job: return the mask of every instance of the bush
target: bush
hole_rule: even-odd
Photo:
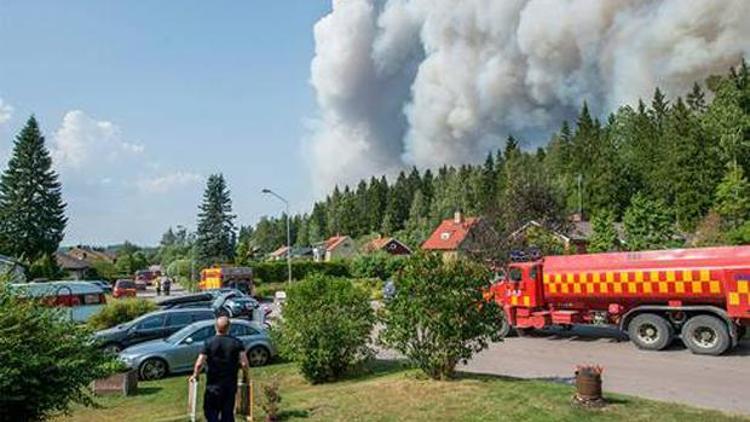
[[[130,298],[111,301],[98,312],[91,317],[88,323],[91,328],[98,330],[109,328],[132,320],[142,315],[157,309],[157,306],[152,302],[143,299]]]
[[[292,286],[289,290],[283,313],[283,320],[273,333],[282,356],[295,362],[305,378],[314,383],[330,381],[338,379],[360,364],[373,356],[373,351],[369,346],[374,317],[367,292],[357,287],[349,280],[316,274]]]
[[[295,280],[302,280],[313,274],[321,274],[336,277],[345,277],[349,276],[348,266],[343,262],[325,262],[303,261],[292,261],[292,275]],[[288,270],[286,261],[268,261],[256,263],[251,265],[256,281],[263,283],[268,283],[283,282],[288,280]]]
[[[108,376],[115,367],[114,358],[98,349],[90,340],[91,332],[84,326],[79,326],[61,316],[59,309],[45,307],[32,300],[19,300],[0,285],[0,364],[0,420],[16,421],[43,420],[56,413],[68,411],[71,403],[92,405],[93,401],[86,387],[94,380]]]
[[[368,293],[370,300],[381,300],[383,296],[384,281],[378,278],[359,278],[357,279],[351,279],[352,283],[356,286],[364,290]]]
[[[352,259],[350,263],[350,272],[352,276],[359,278],[378,278],[382,280],[386,280],[390,278],[395,274],[402,269],[407,258],[403,256],[396,256],[383,252],[359,255]]]
[[[436,254],[417,254],[409,259],[404,269],[394,281],[396,290],[395,297],[387,302],[380,316],[385,327],[380,336],[381,342],[399,351],[433,379],[445,379],[452,376],[457,363],[468,360],[471,356],[487,347],[490,340],[498,339],[497,335],[503,318],[502,311],[495,302],[484,302],[482,294],[488,286],[491,275],[487,269],[477,264],[462,260],[446,263]]]

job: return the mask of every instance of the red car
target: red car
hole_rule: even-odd
[[[136,283],[132,280],[123,279],[116,281],[112,294],[114,298],[129,297],[136,297],[137,292],[136,289]]]

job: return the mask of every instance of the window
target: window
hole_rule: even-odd
[[[509,272],[510,280],[513,282],[520,282],[522,279],[522,270],[518,268],[511,268]]]
[[[167,322],[167,326],[174,327],[179,327],[189,325],[192,321],[192,316],[188,313],[182,312],[180,313],[175,313],[168,316]]]
[[[215,317],[214,313],[209,311],[210,312],[199,312],[195,313],[192,315],[193,321],[199,321],[211,319],[215,318]]]
[[[530,278],[533,280],[537,280],[539,266],[535,266],[531,268],[530,273]]]
[[[215,335],[215,327],[209,326],[198,330],[189,336],[194,342],[202,342],[206,340]]]
[[[448,240],[450,238],[451,234],[450,232],[442,232],[440,235],[441,240]]]
[[[162,315],[155,315],[157,316],[152,316],[145,319],[138,324],[138,329],[143,330],[154,329],[163,327],[165,317]]]
[[[230,326],[230,335],[235,337],[250,336],[258,334],[253,328],[243,324],[235,324]]]

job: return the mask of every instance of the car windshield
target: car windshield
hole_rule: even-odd
[[[183,338],[194,331],[195,331],[195,327],[190,325],[181,329],[165,339],[166,342],[173,344],[175,344]]]

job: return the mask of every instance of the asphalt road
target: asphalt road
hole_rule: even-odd
[[[604,367],[603,384],[604,390],[663,401],[676,402],[704,408],[718,409],[730,413],[750,415],[750,339],[745,338],[736,349],[724,356],[717,357],[693,355],[677,341],[668,350],[657,352],[640,351],[625,339],[618,341],[617,334],[612,330],[589,327],[581,327],[569,332],[553,331],[522,338],[512,337],[493,345],[470,361],[463,369],[471,372],[572,383],[575,367],[579,364],[599,364]]]

